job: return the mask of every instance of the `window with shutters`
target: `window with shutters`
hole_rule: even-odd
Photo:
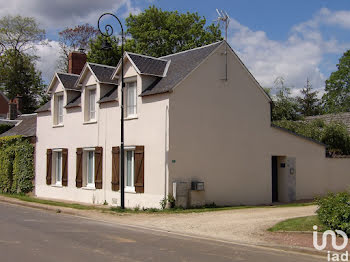
[[[58,186],[62,186],[62,150],[60,149],[54,149],[52,153],[53,160],[52,163],[53,167],[52,168],[53,171],[52,176],[52,184]]]
[[[54,125],[63,125],[63,104],[64,98],[62,93],[57,93],[59,94],[55,94],[54,101]]]
[[[128,119],[129,118],[137,117],[137,82],[135,81],[131,82],[127,82],[125,88],[125,100],[124,98],[125,106],[125,115]]]
[[[83,153],[84,159],[84,166],[83,171],[84,175],[83,180],[84,187],[88,188],[95,189],[95,149],[93,148],[86,148],[88,149],[84,149],[84,155]]]
[[[125,191],[128,192],[135,192],[135,188],[134,179],[135,175],[134,160],[134,148],[127,148],[126,147],[124,156],[125,158]]]

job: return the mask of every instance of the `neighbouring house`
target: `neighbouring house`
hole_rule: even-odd
[[[0,92],[0,119],[8,118],[7,117],[8,111],[9,105],[8,107],[9,101],[9,100],[1,90]]]
[[[332,122],[340,122],[344,124],[349,132],[350,132],[350,112],[345,112],[341,113],[327,114],[321,115],[309,116],[305,118],[306,121],[310,121],[318,119],[323,121],[328,124]]]
[[[36,142],[36,121],[37,115],[36,113],[34,114],[23,114],[19,116],[14,120],[3,120],[3,122],[6,122],[12,125],[13,125],[13,127],[7,131],[1,134],[0,133],[0,137],[11,136],[20,135],[24,137],[29,139],[30,143],[31,142],[34,146]]]
[[[120,135],[121,63],[116,67],[87,63],[85,54],[79,53],[70,56],[70,73],[55,73],[48,89],[52,100],[37,111],[37,135],[36,158],[41,161],[36,161],[36,195],[40,197],[70,200],[92,203],[120,205],[120,161],[125,161],[125,204],[129,207],[160,207],[160,201],[170,193],[174,196],[178,205],[187,206],[201,205],[214,202],[218,205],[253,205],[309,199],[327,192],[347,189],[350,184],[350,159],[334,159],[326,157],[326,145],[317,142],[275,126],[271,123],[271,100],[229,45],[223,41],[158,58],[125,52],[124,56],[125,98],[125,158],[120,160]]]

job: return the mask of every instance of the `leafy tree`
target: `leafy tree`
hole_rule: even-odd
[[[15,50],[19,52],[23,52],[35,49],[35,45],[42,44],[47,44],[44,42],[45,36],[45,30],[40,28],[39,25],[34,18],[28,17],[23,17],[19,15],[15,16],[9,16],[11,15],[0,18],[0,43],[4,45],[7,50],[11,49]]]
[[[103,35],[98,35],[97,38],[90,42],[90,49],[88,53],[88,61],[90,62],[107,65],[113,66],[117,65],[121,57],[121,50],[120,39],[114,36],[109,37],[105,38]],[[127,39],[124,44],[125,51],[133,52],[135,48],[132,46],[133,42]],[[111,48],[108,50],[103,50],[102,45],[104,41],[110,42]]]
[[[68,58],[69,54],[73,51],[77,51],[79,49],[87,49],[91,40],[95,38],[98,34],[98,30],[92,26],[88,24],[82,24],[84,25],[79,25],[73,28],[67,28],[59,33],[59,44],[61,49],[60,52],[59,69],[62,71],[68,71]]]
[[[326,80],[326,84],[325,89],[326,92],[323,97],[326,112],[329,113],[346,112],[350,112],[350,50],[347,50],[339,60],[339,62],[337,65],[337,71],[333,72],[330,76],[328,80]]]
[[[273,99],[274,104],[272,112],[272,118],[274,121],[279,120],[298,120],[302,118],[298,112],[298,104],[295,98],[291,97],[290,94],[290,88],[286,86],[285,87],[284,80],[282,77],[278,77],[275,81],[275,86],[277,90],[277,94],[276,95]]]
[[[219,25],[210,24],[209,26],[205,26],[206,22],[205,18],[198,15],[198,13],[179,13],[176,11],[163,11],[162,9],[152,6],[140,13],[141,14],[134,15],[130,14],[130,16],[126,18],[127,32],[131,35],[132,46],[135,46],[135,52],[143,54],[158,57],[186,50],[215,42],[222,39]]]
[[[23,108],[22,113],[31,113],[35,110],[42,99],[45,99],[45,86],[43,83],[41,76],[41,72],[38,72],[35,67],[35,61],[32,56],[11,49],[6,51],[2,56],[0,63],[0,86],[9,98],[12,99],[18,95],[22,95]]]
[[[304,116],[309,116],[318,115],[322,112],[321,111],[320,99],[317,97],[318,93],[317,91],[312,91],[312,86],[309,80],[310,79],[307,79],[306,86],[301,90],[302,96],[297,97],[297,101],[299,104],[299,109],[300,113]]]

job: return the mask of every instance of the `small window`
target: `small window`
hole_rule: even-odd
[[[52,170],[54,170],[53,179],[55,185],[62,186],[62,150],[57,150],[53,151],[53,164],[54,166]]]
[[[137,112],[137,82],[127,82],[126,85],[126,93],[125,91],[126,96],[124,102],[125,100],[126,106],[126,117],[129,117],[136,116]]]
[[[96,91],[95,89],[93,90],[89,90],[89,108],[88,112],[89,116],[89,121],[92,121],[96,119],[96,112],[95,108],[96,102]]]
[[[84,151],[85,159],[85,176],[84,178],[85,182],[85,186],[89,188],[95,188],[95,155],[94,157],[95,151],[92,149],[88,149]]]
[[[58,125],[63,124],[63,95],[56,95],[55,112],[55,125]]]
[[[126,150],[125,153],[125,187],[126,191],[133,192],[135,192],[134,179],[134,151],[132,150]]]

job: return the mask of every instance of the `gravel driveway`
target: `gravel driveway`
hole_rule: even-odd
[[[314,215],[318,206],[304,206],[302,207],[252,208],[223,211],[197,213],[175,214],[138,214],[118,216],[114,216],[106,215],[103,219],[135,225],[148,227],[175,232],[196,235],[242,243],[257,244],[262,244],[266,241],[263,236],[267,229],[278,222],[289,218]]]

